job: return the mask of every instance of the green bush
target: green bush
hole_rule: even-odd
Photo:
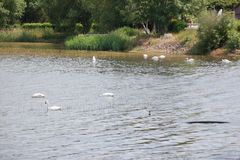
[[[40,29],[53,28],[53,25],[50,23],[25,23],[21,26],[25,29]]]
[[[113,32],[113,33],[121,35],[126,35],[130,37],[136,36],[140,36],[142,34],[140,30],[139,32],[139,30],[128,27],[123,27],[118,29],[114,31]]]
[[[236,29],[239,33],[240,31],[240,20],[235,20],[235,23]]]
[[[92,22],[89,32],[90,33],[96,33],[98,31],[96,31],[98,27],[97,23],[93,22]]]
[[[199,20],[200,24],[200,27],[198,31],[198,35],[199,41],[198,45],[202,53],[207,53],[213,50],[224,46],[226,43],[228,39],[228,34],[231,29],[234,28],[234,20],[231,15],[230,17],[229,15],[217,16],[217,14],[213,12],[210,12],[202,14]]]
[[[228,35],[228,39],[227,44],[228,49],[232,50],[239,49],[240,49],[240,33],[235,30],[231,30]]]
[[[80,23],[76,23],[75,28],[75,33],[77,33],[78,34],[83,32],[83,25]]]
[[[171,21],[169,25],[168,24],[168,29],[170,32],[174,32],[178,33],[179,32],[187,27],[187,23],[183,21],[174,19],[172,20]]]
[[[101,34],[83,35],[79,35],[69,39],[65,42],[66,47],[70,49],[87,50],[99,50],[106,51],[110,50],[115,51],[121,51],[129,49],[133,47],[135,43],[135,41],[141,34],[142,33],[138,30],[126,27],[125,27],[114,31],[108,34]]]

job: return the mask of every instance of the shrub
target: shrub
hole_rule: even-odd
[[[239,33],[240,31],[240,20],[235,20],[235,27],[237,28],[235,28]]]
[[[25,29],[40,29],[53,28],[53,25],[50,23],[25,23],[21,26]]]
[[[178,33],[179,32],[187,27],[187,23],[183,21],[174,19],[172,20],[171,21],[169,25],[168,24],[168,29],[170,32],[174,32]]]
[[[130,28],[126,27],[124,27],[107,34],[101,34],[83,35],[79,35],[69,39],[65,42],[66,47],[70,49],[89,50],[99,50],[106,51],[110,50],[115,51],[121,51],[129,49],[133,47],[135,43],[135,41],[141,34],[141,32],[135,29]]]
[[[198,31],[198,35],[199,41],[198,45],[201,50],[203,53],[207,53],[211,51],[212,50],[222,47],[225,45],[228,39],[228,33],[234,26],[234,20],[231,15],[230,17],[229,15],[217,16],[217,14],[213,12],[210,12],[202,14],[199,20],[200,24],[200,27]]]
[[[176,37],[177,37],[178,41],[180,41],[182,45],[184,45],[193,46],[198,40],[197,35],[197,31],[192,29],[188,29],[184,30],[178,33]]]
[[[74,32],[78,34],[81,33],[82,33],[83,29],[83,25],[80,23],[76,23],[75,27],[75,31]]]
[[[92,22],[89,33],[96,33],[96,31],[98,27],[97,23],[93,22]]]
[[[131,36],[129,37],[136,36],[140,36],[142,34],[139,30],[128,27],[124,27],[120,28],[112,32],[120,35],[122,34],[123,35]]]
[[[240,33],[235,30],[231,30],[228,35],[227,47],[231,50],[240,49]]]

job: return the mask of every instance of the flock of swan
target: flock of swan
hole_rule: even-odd
[[[45,104],[47,108],[47,111],[61,111],[62,110],[62,106],[58,106],[54,105],[52,106],[50,105],[48,100],[45,100]],[[42,99],[46,97],[43,93],[34,93],[32,96],[32,98],[42,98]],[[102,96],[107,97],[114,97],[114,94],[109,92],[110,93],[106,92],[108,93],[103,93]]]
[[[51,106],[48,100],[45,100],[45,104],[47,108],[47,111],[60,111],[62,110],[62,106],[59,106],[55,105]],[[32,96],[32,98],[41,98],[43,99],[47,97],[42,93],[34,93]],[[114,94],[109,92],[110,93],[106,92],[108,93],[103,93],[102,96],[107,97],[114,97]],[[96,62],[96,58],[94,55],[92,59],[93,64],[97,63]]]
[[[157,61],[165,59],[167,57],[165,55],[161,55],[159,56],[152,56],[151,59],[153,61],[157,62]],[[196,61],[192,58],[188,58],[188,56],[185,60],[186,63],[192,64]],[[222,59],[221,62],[227,64],[231,63],[233,62],[227,59]],[[143,59],[146,60],[147,60],[149,56],[147,54],[143,54]],[[95,62],[97,61],[95,56],[93,56],[92,59],[93,64],[97,63]]]
[[[58,111],[62,110],[62,106],[58,106],[54,105],[52,106],[50,105],[48,100],[45,100],[45,104],[47,107],[47,112],[48,110],[53,111]],[[165,55],[162,55],[158,56],[153,56],[150,58],[154,61],[157,61],[165,59],[166,57]],[[32,98],[45,98],[46,96],[42,93],[34,93],[32,96]],[[195,60],[192,58],[186,58],[185,61],[190,64],[194,63]],[[114,94],[109,92],[110,93],[103,93],[102,96],[107,97],[114,97]],[[225,63],[228,64],[233,62],[227,59],[222,59],[222,63]],[[96,61],[97,61],[95,56],[92,57],[92,61],[95,65]],[[148,59],[148,55],[147,54],[143,54],[143,58],[146,60]]]
[[[165,55],[161,55],[159,56],[153,56],[151,59],[154,61],[159,61],[161,59],[165,59],[167,57]],[[143,54],[143,57],[146,61],[148,59],[148,55],[147,54]]]
[[[57,111],[62,110],[62,107],[60,106],[54,106],[56,105],[52,106],[49,106],[49,101],[47,100],[45,100],[45,104],[47,107],[47,112],[48,110],[53,111]],[[45,95],[42,93],[34,93],[32,96],[32,98],[45,98]]]
[[[160,60],[162,60],[166,58],[166,56],[165,55],[161,55],[159,56],[152,56],[151,59],[156,62]],[[192,64],[196,61],[192,58],[188,58],[188,56],[185,60],[185,62],[190,63],[188,64]],[[222,59],[222,63],[228,64],[233,62],[227,59]],[[148,55],[147,54],[143,54],[143,59],[146,60],[148,59]]]

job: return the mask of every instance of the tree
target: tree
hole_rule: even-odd
[[[211,9],[220,10],[220,9],[231,10],[233,9],[234,5],[239,4],[239,0],[209,0],[209,5],[207,6]]]
[[[178,14],[180,11],[180,9],[178,5],[178,0],[173,1],[165,0],[160,1],[158,0],[150,0],[152,1],[146,0],[128,0],[128,3],[125,8],[126,9],[124,13],[127,21],[132,22],[135,24],[141,24],[143,27],[146,33],[149,34],[151,29],[153,32],[163,33],[167,31],[167,27],[171,19],[176,18],[177,18]]]
[[[47,21],[48,18],[43,9],[41,5],[41,0],[25,0],[26,5],[25,9],[24,14],[21,19],[22,22],[42,22]]]
[[[191,19],[195,17],[198,17],[201,12],[206,10],[209,3],[209,0],[182,0],[181,3],[181,14],[182,18],[186,19],[187,20]]]
[[[126,20],[135,24],[141,24],[143,27],[146,33],[149,34],[151,30],[152,31],[159,33],[163,33],[167,32],[167,27],[170,23],[172,19],[178,19],[182,20],[186,19],[187,15],[192,15],[196,14],[206,6],[206,0],[160,0],[162,1],[156,0],[127,0],[127,4],[124,11],[122,12],[125,16]]]
[[[83,5],[82,0],[70,0],[72,1],[66,0],[42,0],[42,5],[45,11],[48,16],[51,23],[55,26],[57,30],[64,31],[70,31],[70,32],[74,31],[74,30],[76,23],[82,23],[84,28],[82,29],[86,32],[90,27],[90,20],[91,16],[90,12],[83,8]]]
[[[20,19],[23,14],[25,6],[26,6],[24,0],[0,0],[0,27],[6,27],[15,23]]]
[[[152,3],[151,3],[147,0],[128,0],[124,10],[121,13],[125,16],[125,20],[130,23],[133,23],[133,25],[141,24],[147,34],[150,34],[150,31],[149,26],[151,22],[150,23],[151,16],[151,12],[150,14],[151,9]]]
[[[108,32],[115,29],[123,26],[127,24],[124,22],[124,18],[122,14],[121,15],[121,10],[123,10],[126,4],[126,0],[100,0],[102,1],[96,0],[85,0],[85,7],[91,12],[92,18],[92,22],[94,22],[96,26],[95,26],[97,31],[103,33]]]
[[[3,2],[0,2],[0,28],[2,28],[6,26],[8,21],[9,10],[8,10],[5,8],[4,8],[3,4],[4,6]]]

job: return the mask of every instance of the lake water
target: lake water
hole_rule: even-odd
[[[183,59],[174,61],[166,60],[159,62],[144,61],[141,56],[135,59],[126,57],[109,59],[97,59],[97,64],[93,64],[91,58],[47,56],[15,55],[0,55],[0,160],[80,160],[129,160],[190,159],[236,160],[240,158],[240,64],[237,60],[230,64],[223,64],[218,60],[209,60],[197,59],[194,64],[186,64]],[[227,121],[227,124],[189,124],[185,122],[202,120]],[[53,105],[62,105],[62,111],[48,111],[44,103],[46,99]],[[32,93],[41,92],[48,96],[44,99],[31,99]],[[116,94],[113,98],[100,96],[107,91]]]

